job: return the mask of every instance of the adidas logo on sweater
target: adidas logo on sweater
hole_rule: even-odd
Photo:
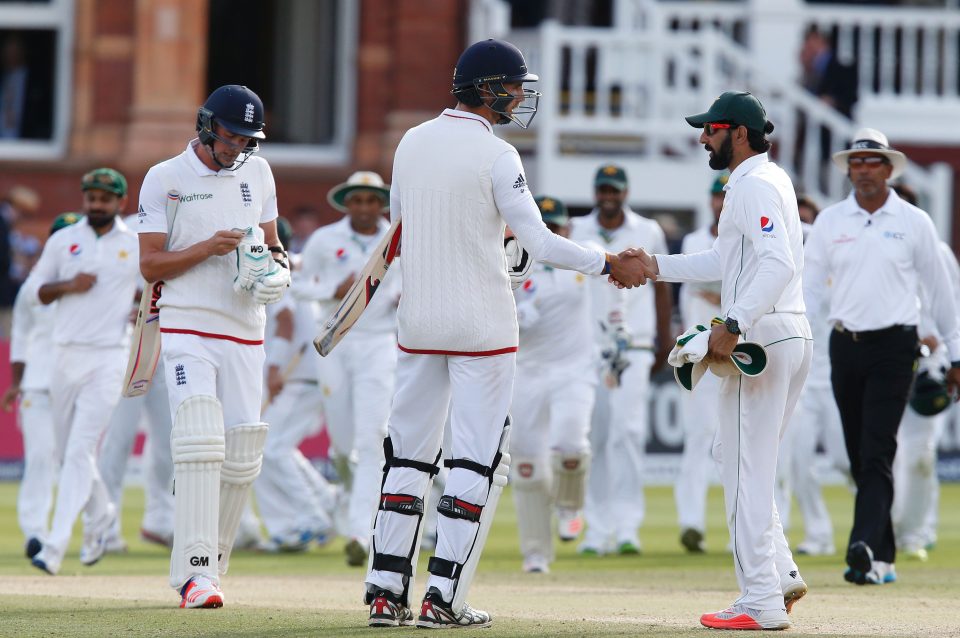
[[[520,174],[517,179],[513,185],[513,189],[521,189],[521,193],[525,189],[526,185],[525,179],[523,175],[524,174]]]

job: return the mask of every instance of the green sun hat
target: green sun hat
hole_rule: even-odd
[[[543,222],[560,226],[566,226],[569,222],[569,216],[566,207],[562,201],[548,196],[539,196],[534,199],[540,211]]]
[[[345,203],[350,194],[358,190],[367,190],[375,192],[384,199],[384,210],[389,207],[390,194],[389,185],[385,184],[381,176],[373,171],[359,171],[352,174],[345,182],[334,187],[329,191],[327,199],[332,206],[339,211],[345,213],[350,212]]]
[[[119,172],[111,168],[97,168],[85,174],[82,178],[82,190],[85,191],[93,189],[98,189],[113,193],[121,197],[127,195],[127,182],[124,176]]]

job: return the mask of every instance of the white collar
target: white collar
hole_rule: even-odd
[[[447,117],[462,120],[474,120],[484,125],[488,131],[492,132],[492,127],[488,120],[476,114],[466,111],[447,108],[442,112],[441,117]]]
[[[187,159],[188,163],[198,175],[202,177],[207,176],[235,176],[235,171],[230,171],[225,169],[217,170],[210,169],[200,158],[197,153],[198,148],[200,143],[198,138],[193,138],[188,144],[186,150]]]
[[[755,168],[770,161],[766,152],[752,156],[742,161],[735,170],[731,172],[729,179],[723,189],[725,191],[729,191],[740,179],[744,177]]]

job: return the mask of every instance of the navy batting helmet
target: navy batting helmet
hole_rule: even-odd
[[[461,55],[454,70],[451,93],[466,106],[478,107],[485,104],[493,111],[501,116],[499,123],[513,122],[526,129],[537,112],[540,93],[531,89],[523,89],[523,102],[510,112],[506,110],[509,104],[518,98],[504,89],[504,84],[514,82],[534,82],[539,80],[539,76],[529,73],[522,52],[511,43],[499,40],[490,39],[472,44]],[[521,121],[516,115],[528,115],[528,119]]]
[[[207,99],[198,112],[196,128],[201,143],[212,146],[215,140],[225,141],[215,133],[214,124],[218,124],[234,134],[251,138],[245,149],[246,154],[241,164],[254,152],[258,151],[258,140],[266,138],[263,130],[265,125],[263,103],[254,91],[245,86],[237,85],[224,85],[215,90]]]

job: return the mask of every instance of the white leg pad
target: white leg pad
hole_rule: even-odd
[[[217,570],[218,505],[221,468],[225,457],[224,428],[221,404],[214,396],[198,395],[186,399],[178,408],[171,433],[171,450],[174,467],[175,494],[174,499],[174,541],[171,554],[170,585],[179,590],[193,575],[203,575],[218,583]]]
[[[579,453],[566,453],[556,452],[552,453],[554,499],[556,507],[574,510],[581,510],[584,505],[586,485],[586,479],[590,464],[590,453],[587,451]]]
[[[268,430],[267,423],[254,423],[235,426],[225,432],[225,456],[220,474],[219,537],[218,545],[219,553],[218,569],[220,575],[226,574],[230,555],[248,498],[250,487],[260,472],[262,463],[262,454]]]
[[[513,462],[513,473],[511,479],[516,510],[521,553],[526,557],[532,554],[539,554],[551,562],[554,557],[553,537],[551,524],[552,510],[551,485],[552,481],[550,464],[545,459],[517,458]]]

